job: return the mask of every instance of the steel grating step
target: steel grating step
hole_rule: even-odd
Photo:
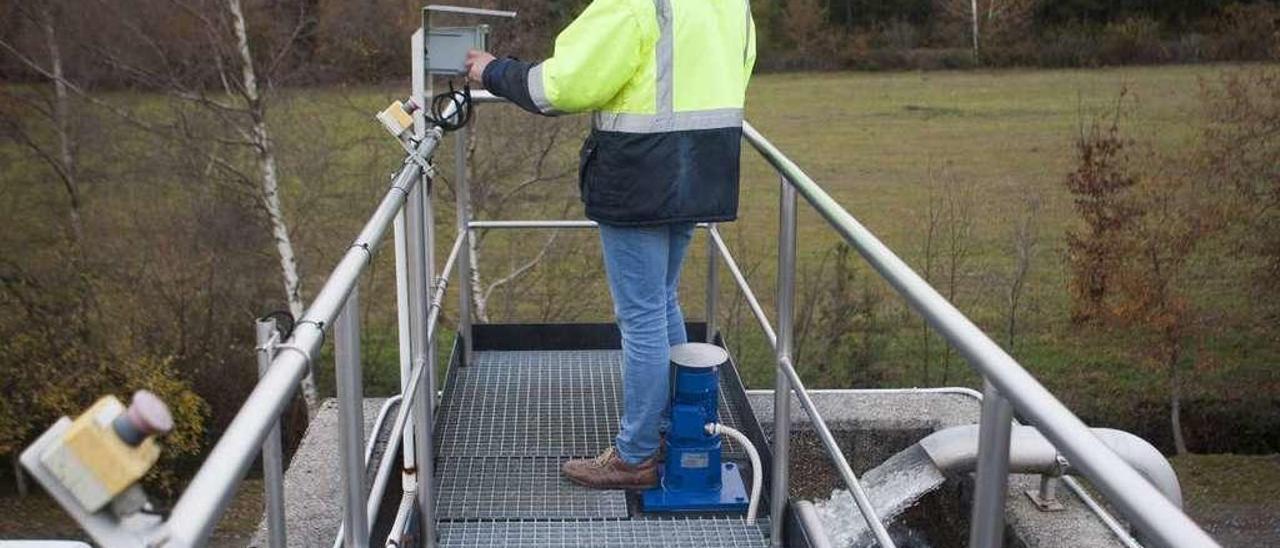
[[[620,377],[620,353],[613,351],[517,351],[513,352],[475,352],[472,365],[456,370],[441,405],[441,417],[438,430],[440,453],[443,458],[493,456],[584,457],[597,455],[610,445],[619,423],[621,394]]]
[[[564,458],[522,458],[489,457],[485,458],[447,458],[440,461],[436,468],[438,496],[437,512],[441,520],[498,518],[517,519],[573,518],[579,519],[626,518],[628,514],[625,490],[593,490],[573,484],[562,477],[559,470]]]
[[[473,356],[473,364],[454,372],[442,402],[437,441],[441,457],[588,457],[598,455],[611,445],[618,428],[622,400],[621,373],[622,353],[618,350],[570,350],[566,351],[478,351]],[[722,397],[719,415],[725,424],[736,427],[739,423]],[[726,439],[725,458],[742,459],[744,452]]]
[[[768,520],[763,518],[755,525],[747,525],[742,518],[691,518],[687,519],[658,519],[579,521],[508,521],[444,522],[439,525],[440,545],[444,547],[486,547],[495,546],[518,547],[585,546],[608,548],[639,548],[652,547],[675,548],[716,548],[767,547]]]

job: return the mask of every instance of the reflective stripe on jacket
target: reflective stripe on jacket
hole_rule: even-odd
[[[592,112],[593,130],[580,151],[580,187],[588,218],[607,224],[640,225],[693,221],[719,222],[737,217],[739,161],[745,91],[755,62],[755,32],[748,0],[595,0],[556,39],[554,57],[532,65],[512,59],[495,60],[485,71],[484,82],[487,89],[530,111],[545,115]]]

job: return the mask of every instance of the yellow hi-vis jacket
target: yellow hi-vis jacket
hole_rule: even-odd
[[[737,215],[739,162],[745,93],[755,61],[755,31],[748,0],[595,0],[556,39],[554,56],[537,64],[508,59],[493,61],[482,76],[487,89],[530,111],[545,115],[592,112],[592,131],[582,148],[580,160],[580,188],[588,217],[601,223],[617,225],[644,225],[694,221],[713,222],[733,220]]]

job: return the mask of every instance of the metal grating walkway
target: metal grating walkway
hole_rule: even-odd
[[[710,548],[721,546],[766,546],[767,525],[748,526],[738,516],[669,518],[643,514],[624,491],[598,491],[577,486],[560,477],[559,466],[567,458],[594,457],[612,444],[621,412],[621,352],[617,350],[541,350],[537,351],[476,351],[469,366],[451,370],[439,409],[436,444],[439,457],[436,468],[440,543],[447,547],[492,546],[660,546]],[[720,408],[721,421],[736,426],[739,422],[722,397]],[[741,450],[726,443],[725,459],[741,459]]]
[[[444,458],[437,469],[440,506],[438,510],[440,519],[464,519],[615,518],[628,518],[627,504],[624,492],[585,489],[563,479],[558,471],[564,459],[539,457],[527,458]]]
[[[676,519],[607,520],[583,522],[572,521],[474,522],[445,523],[440,526],[441,547],[487,546],[524,547],[677,548],[727,548],[767,546],[765,538],[769,527],[767,518],[750,527],[740,518],[706,518]]]
[[[617,350],[568,350],[564,351],[522,351],[476,352],[470,366],[458,370],[451,380],[441,404],[437,443],[441,457],[539,456],[544,457],[590,457],[598,455],[610,446],[617,432],[621,413],[621,352]],[[722,397],[719,404],[720,420],[737,429],[739,422]],[[746,455],[729,440],[725,440],[725,458],[742,459]]]

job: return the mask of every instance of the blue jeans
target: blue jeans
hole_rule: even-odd
[[[661,427],[667,412],[670,396],[670,347],[688,342],[677,294],[682,263],[694,229],[692,222],[666,225],[637,227],[600,226],[604,260],[616,317],[622,335],[623,357],[623,411],[619,433],[614,441],[617,451],[624,462],[636,465],[654,455],[659,448]]]

